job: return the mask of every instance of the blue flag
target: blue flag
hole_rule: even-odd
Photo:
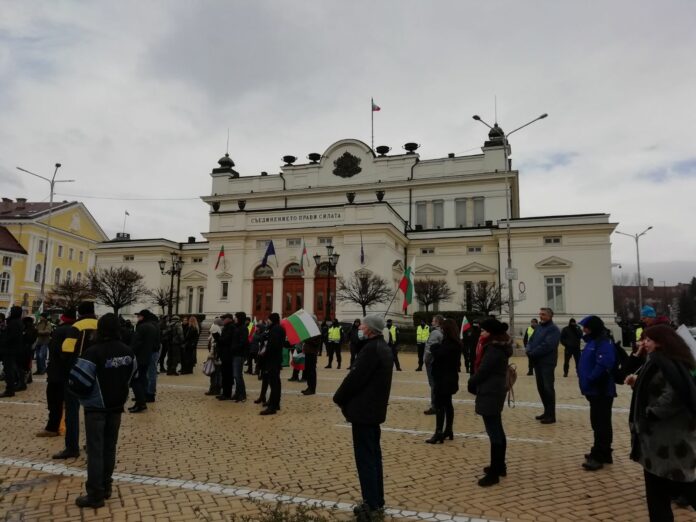
[[[278,262],[276,254],[272,240],[268,243],[261,265],[263,267],[267,266],[268,258],[272,255],[276,257],[276,262]]]
[[[364,265],[365,261],[365,256],[363,242],[362,233],[361,236],[361,242],[360,261],[361,265]]]

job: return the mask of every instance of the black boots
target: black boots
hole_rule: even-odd
[[[499,478],[507,475],[505,460],[506,447],[503,445],[496,445],[492,444],[490,449],[491,459],[491,464],[483,469],[485,476],[478,481],[478,485],[481,487],[488,487],[499,483]]]
[[[445,435],[440,431],[436,431],[431,438],[426,440],[425,442],[429,444],[441,444],[443,443],[445,439]]]

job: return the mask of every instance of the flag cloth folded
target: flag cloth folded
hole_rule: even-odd
[[[281,324],[285,329],[288,341],[292,346],[311,338],[321,335],[321,331],[318,325],[312,316],[307,312],[301,309],[296,312],[285,319],[281,320]]]
[[[221,248],[217,258],[216,264],[214,269],[217,270],[221,260],[224,260],[225,255],[224,250],[224,244]]]
[[[301,273],[305,274],[304,273],[304,262],[306,258],[307,262],[308,266],[310,266],[310,265],[306,244],[303,237],[302,239],[301,246],[300,266],[301,268]]]
[[[360,237],[361,239],[360,259],[360,264],[363,265],[364,265],[365,261],[365,256],[363,242],[362,233]]]
[[[371,101],[372,105],[372,111],[375,112],[380,111],[381,109],[381,107],[375,104],[373,100]]]
[[[467,330],[471,328],[471,324],[468,321],[467,317],[465,316],[464,316],[460,332],[460,339],[463,339],[464,334]]]
[[[408,307],[412,302],[413,298],[414,283],[415,263],[415,257],[414,257],[410,266],[407,267],[403,277],[399,285],[399,289],[403,291],[404,297],[402,308],[405,314]]]
[[[272,255],[276,257],[276,261],[278,265],[278,261],[272,240],[270,240],[267,246],[261,265],[263,267],[267,266],[268,260],[268,258]]]

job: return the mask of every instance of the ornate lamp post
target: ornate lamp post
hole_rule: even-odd
[[[168,303],[168,315],[171,319],[172,314],[173,300],[174,276],[177,275],[177,298],[176,313],[178,314],[179,291],[180,277],[184,263],[183,259],[174,252],[171,252],[171,266],[169,269],[165,270],[167,262],[164,258],[158,261],[159,268],[162,275],[170,275],[170,287]]]
[[[313,256],[317,268],[320,268],[323,263],[326,267],[326,289],[325,312],[324,320],[329,322],[331,310],[330,287],[330,281],[332,272],[335,273],[337,264],[340,256],[339,254],[334,252],[334,248],[331,244],[326,246],[327,252],[326,261],[322,261],[322,256],[318,253]]]

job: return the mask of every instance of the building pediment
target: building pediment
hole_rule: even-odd
[[[478,274],[482,275],[489,274],[496,274],[497,270],[477,262],[474,262],[459,268],[453,272],[457,275],[465,275]]]
[[[215,276],[219,279],[230,279],[234,276],[228,272],[225,271]]]
[[[568,260],[555,256],[551,256],[540,261],[535,264],[536,269],[549,269],[568,268],[572,267],[572,262]]]
[[[447,270],[443,269],[431,264],[426,264],[416,267],[415,276],[443,276],[447,275]]]
[[[184,281],[206,281],[207,279],[207,275],[197,270],[193,270],[180,278]]]

